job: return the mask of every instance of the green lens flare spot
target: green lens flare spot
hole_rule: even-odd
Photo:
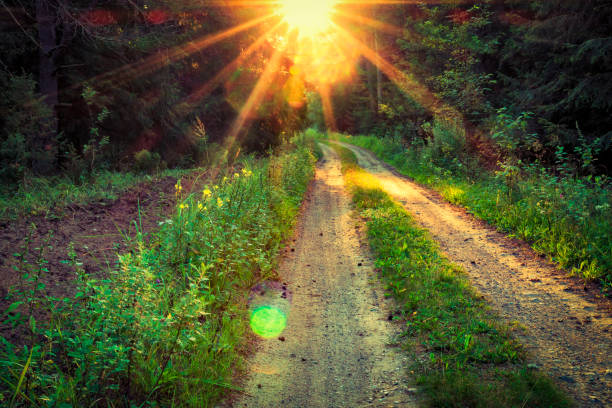
[[[286,327],[287,318],[281,310],[273,306],[259,306],[251,312],[250,325],[254,333],[264,338],[272,338],[278,336]]]

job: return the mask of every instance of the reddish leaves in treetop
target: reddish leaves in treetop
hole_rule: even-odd
[[[469,21],[472,16],[472,14],[465,10],[457,9],[455,9],[449,14],[448,18],[456,24],[463,24]]]
[[[155,9],[145,12],[145,14],[144,14],[146,21],[152,24],[162,24],[166,22],[170,19],[170,15],[167,11],[160,9]]]
[[[88,25],[96,27],[100,27],[118,23],[116,18],[114,12],[108,10],[99,9],[95,10],[90,10],[80,14],[79,20]]]

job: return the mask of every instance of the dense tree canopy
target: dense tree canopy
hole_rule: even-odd
[[[288,45],[297,37],[273,31],[279,21],[276,4],[194,0],[178,2],[130,1],[2,0],[3,26],[0,42],[2,87],[0,149],[3,175],[16,180],[31,170],[45,174],[63,168],[78,177],[101,166],[115,166],[143,150],[158,152],[170,165],[195,163],[210,144],[238,138],[245,149],[263,151],[294,130],[309,125],[361,133],[428,139],[428,121],[442,114],[468,128],[474,147],[491,161],[511,158],[554,165],[562,159],[582,173],[610,173],[605,164],[612,156],[612,60],[612,8],[607,0],[567,1],[486,0],[479,2],[408,2],[401,4],[375,4],[371,2],[337,5],[332,20],[341,28],[337,37],[314,36],[308,45]],[[273,61],[274,78],[268,73],[264,96],[251,97]]]

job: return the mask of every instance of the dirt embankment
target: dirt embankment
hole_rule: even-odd
[[[258,287],[252,302],[262,303],[261,296],[274,303],[283,298],[287,317],[287,327],[278,337],[258,340],[256,353],[248,364],[249,376],[244,385],[244,391],[236,401],[227,401],[227,405],[258,408],[273,407],[414,407],[415,396],[406,377],[405,368],[408,363],[392,342],[398,328],[389,318],[394,305],[383,296],[383,292],[376,280],[367,244],[359,242],[359,226],[351,216],[350,197],[345,190],[338,157],[331,148],[323,146],[325,157],[319,164],[313,185],[305,201],[293,244],[288,249],[278,271],[281,282]]]
[[[498,312],[509,322],[517,321],[526,328],[521,340],[536,363],[552,376],[577,399],[580,407],[612,407],[612,303],[598,294],[596,285],[584,285],[580,280],[571,278],[532,251],[524,242],[511,239],[457,207],[445,202],[437,195],[403,177],[366,150],[343,143],[357,155],[359,165],[377,177],[384,189],[403,205],[415,218],[420,225],[428,230],[450,260],[462,266],[467,272],[473,284],[491,303]]]

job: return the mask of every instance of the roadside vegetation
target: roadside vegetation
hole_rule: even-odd
[[[96,276],[85,273],[75,255],[66,261],[75,267],[74,296],[59,299],[46,295],[38,277],[48,272],[44,248],[23,248],[13,255],[24,260],[27,251],[36,251],[38,262],[22,263],[15,272],[22,276],[20,283],[9,292],[13,303],[1,316],[1,325],[10,325],[19,336],[0,340],[0,405],[13,407],[114,406],[147,407],[167,406],[210,407],[231,387],[232,374],[239,366],[239,352],[247,326],[246,299],[250,287],[259,280],[271,277],[280,243],[289,232],[314,168],[315,158],[305,146],[283,145],[278,154],[266,159],[246,158],[201,191],[188,194],[179,181],[175,184],[176,212],[162,223],[159,231],[145,240],[139,233],[130,244],[131,251],[120,254],[117,267]]]
[[[609,187],[609,179],[604,176],[579,176],[570,169],[561,149],[558,156],[560,172],[554,173],[536,164],[526,165],[519,161],[502,163],[500,169],[492,172],[484,169],[475,157],[467,153],[465,136],[459,127],[437,121],[431,126],[432,138],[426,142],[418,141],[408,144],[397,138],[388,137],[358,136],[351,137],[338,135],[338,139],[370,150],[401,173],[437,191],[448,201],[465,207],[468,211],[513,236],[526,240],[537,252],[548,255],[552,261],[586,279],[597,279],[602,283],[604,292],[609,292],[612,282],[612,194]]]
[[[166,177],[179,178],[195,169],[167,169],[154,173],[107,171],[100,171],[84,182],[76,182],[68,176],[46,177],[31,177],[24,183],[18,185],[18,191],[7,187],[0,189],[0,219],[14,220],[18,217],[43,215],[49,217],[57,216],[66,207],[72,205],[83,205],[100,200],[115,200],[119,194],[138,184],[145,182],[151,182]]]
[[[445,258],[426,231],[418,227],[410,215],[381,189],[375,178],[359,168],[352,151],[337,145],[332,145],[341,156],[344,176],[353,198],[358,215],[366,219],[368,239],[376,259],[375,264],[390,296],[394,297],[401,308],[401,320],[406,324],[402,337],[403,347],[416,358],[412,368],[424,395],[423,405],[431,407],[570,407],[574,404],[544,375],[528,365],[528,359],[520,344],[515,340],[512,331],[519,328],[505,326],[469,284],[464,272]]]

